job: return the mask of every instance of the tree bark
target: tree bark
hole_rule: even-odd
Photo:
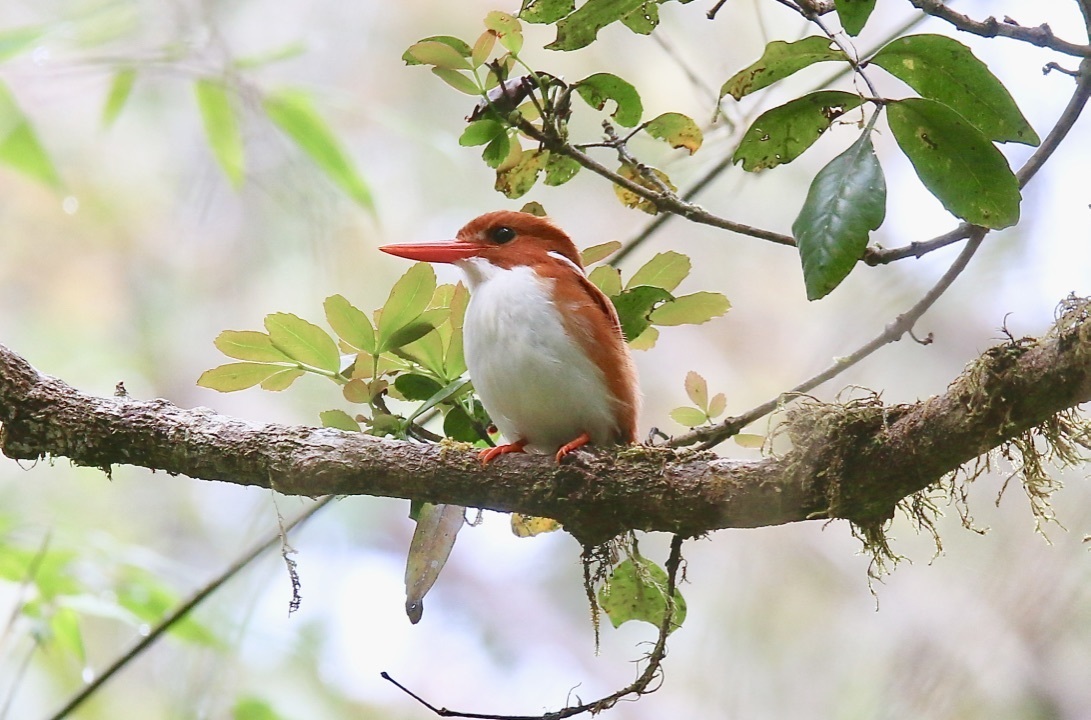
[[[12,351],[0,345],[0,447],[7,456],[21,461],[64,456],[76,464],[110,469],[114,465],[133,465],[201,479],[271,488],[288,495],[369,495],[405,498],[556,518],[584,544],[597,544],[625,530],[668,531],[691,537],[722,528],[767,526],[811,519],[846,518],[864,526],[889,518],[900,500],[937,482],[962,465],[1091,399],[1091,302],[1069,298],[1055,328],[1043,338],[1014,340],[988,350],[951,384],[944,394],[910,405],[884,406],[875,398],[839,405],[802,403],[786,414],[785,423],[794,447],[784,455],[750,462],[648,447],[577,453],[558,466],[548,456],[508,455],[482,468],[474,452],[456,444],[426,445],[322,428],[249,423],[202,408],[185,410],[166,401],[90,396],[38,371]]]

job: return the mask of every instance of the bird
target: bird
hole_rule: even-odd
[[[502,210],[483,214],[466,224],[452,241],[383,245],[381,251],[406,259],[457,265],[466,277],[470,298],[463,326],[465,358],[470,379],[487,413],[506,442],[480,452],[483,465],[504,454],[529,451],[553,454],[558,463],[575,450],[588,444],[600,446],[635,444],[640,400],[636,369],[611,300],[588,279],[571,237],[550,219],[525,212]]]

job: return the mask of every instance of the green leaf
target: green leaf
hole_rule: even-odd
[[[509,155],[511,148],[511,143],[509,135],[505,132],[494,137],[485,148],[482,153],[482,158],[488,166],[495,169],[499,167]]]
[[[72,609],[62,606],[55,611],[50,619],[49,625],[54,641],[63,651],[74,658],[82,665],[86,662],[86,654],[80,624],[80,616]]]
[[[116,73],[112,81],[102,113],[102,123],[105,128],[111,126],[117,118],[129,99],[136,79],[136,70],[132,68],[125,68]]]
[[[0,31],[0,62],[3,62],[30,48],[44,33],[44,28],[37,26],[24,26]]]
[[[726,408],[726,396],[722,393],[717,393],[711,398],[707,409],[707,413],[710,419],[714,419],[722,415]]]
[[[669,413],[669,417],[679,424],[690,428],[699,426],[705,424],[709,418],[705,412],[697,408],[684,406],[673,409]]]
[[[283,391],[292,385],[294,381],[305,374],[304,370],[300,368],[286,368],[272,375],[271,375],[260,383],[260,386],[263,390],[275,392]]]
[[[800,254],[808,300],[817,300],[831,292],[849,273],[864,253],[871,231],[879,227],[884,220],[886,203],[886,185],[882,170],[871,143],[869,131],[865,130],[852,146],[825,166],[813,180],[806,201],[792,227]]]
[[[639,620],[659,626],[667,612],[667,599],[668,577],[666,571],[647,559],[638,556],[624,560],[615,568],[610,578],[599,591],[598,597],[600,605],[610,618],[612,624],[616,627],[630,620]],[[679,590],[675,588],[673,594],[674,611],[670,631],[680,627],[686,616],[686,603]]]
[[[679,113],[669,112],[658,116],[647,124],[644,129],[651,136],[665,141],[674,148],[686,148],[691,156],[699,149],[703,141],[703,133],[694,121],[687,116]]]
[[[615,75],[608,73],[596,73],[572,85],[580,96],[591,106],[598,110],[603,110],[607,101],[614,101],[617,106],[611,115],[621,126],[634,127],[639,123],[643,112],[642,103],[638,92],[632,84]],[[596,1],[589,0],[587,4]]]
[[[565,51],[575,50],[586,46],[595,41],[599,30],[641,7],[645,0],[587,0],[580,8],[557,22],[557,36],[554,42],[545,46],[546,49]]]
[[[285,716],[279,714],[268,702],[254,697],[238,698],[232,709],[231,720],[286,720]]]
[[[237,119],[228,91],[221,81],[202,77],[195,82],[194,88],[206,135],[213,153],[232,186],[237,188],[241,185],[245,175],[244,147]]]
[[[612,298],[620,320],[623,334],[627,341],[639,337],[645,330],[651,322],[650,317],[654,312],[656,306],[672,299],[672,295],[662,288],[650,286],[636,286],[627,289]]]
[[[436,505],[424,503],[418,513],[416,526],[410,545],[405,574],[406,598],[406,611],[412,623],[419,622],[423,610],[423,598],[432,586],[445,565],[458,534],[464,522],[464,508],[452,505]]]
[[[767,45],[761,58],[726,81],[720,90],[720,97],[730,94],[737,100],[789,76],[800,70],[818,62],[835,61],[849,61],[844,52],[836,48],[828,37],[820,36],[811,36],[794,42],[774,41]]]
[[[341,148],[339,141],[313,107],[308,97],[303,92],[284,90],[265,96],[263,106],[269,118],[305,152],[327,176],[356,202],[367,209],[374,211],[374,204],[369,190]]]
[[[765,446],[766,437],[761,435],[744,433],[739,433],[733,436],[734,441],[741,447],[752,449],[761,449]]]
[[[318,326],[291,313],[275,313],[265,316],[264,325],[269,334],[273,345],[294,360],[306,365],[335,373],[340,370],[340,354],[336,344],[327,332]]]
[[[161,583],[157,578],[146,571],[131,567],[127,569],[126,576],[116,589],[118,604],[131,612],[146,623],[155,624],[162,620],[165,615],[176,607],[180,601],[176,594]],[[199,645],[215,647],[219,645],[220,641],[216,634],[195,620],[191,613],[173,624],[168,632],[176,638]]]
[[[459,145],[464,146],[477,146],[487,144],[499,135],[506,131],[505,126],[497,120],[490,118],[485,118],[468,124],[459,139]]]
[[[854,37],[862,31],[876,4],[876,0],[835,0],[835,7],[845,32]]]
[[[642,334],[628,342],[630,349],[639,351],[648,350],[654,347],[659,337],[659,331],[653,326],[649,326]]]
[[[431,322],[420,319],[417,319],[394,331],[385,341],[383,345],[384,351],[395,351],[400,349],[409,344],[416,342],[430,333],[435,329],[435,325]]]
[[[572,179],[579,171],[581,167],[577,161],[570,157],[559,153],[551,153],[549,156],[545,166],[545,176],[544,183],[548,186],[557,186],[562,185]]]
[[[903,81],[925,98],[943,103],[967,119],[993,142],[1015,142],[1036,146],[1041,141],[1021,112],[1007,89],[972,52],[969,48],[952,38],[940,35],[924,34],[896,39],[878,51],[869,62],[880,66]]]
[[[688,256],[674,251],[666,251],[656,255],[635,272],[625,287],[630,288],[643,285],[658,287],[672,292],[691,271],[691,262]]]
[[[684,386],[688,396],[695,406],[707,414],[709,400],[707,384],[706,380],[699,374],[694,371],[689,371],[686,376]]]
[[[520,210],[520,212],[534,215],[537,217],[548,217],[548,214],[540,203],[532,201],[524,204]]]
[[[496,178],[495,189],[511,199],[516,199],[526,194],[534,185],[550,154],[548,150],[525,150],[515,164],[506,170],[498,170]]]
[[[588,280],[605,294],[612,298],[618,295],[622,291],[622,287],[619,270],[609,265],[602,265],[591,270],[588,276]]]
[[[411,422],[421,415],[439,404],[451,401],[458,397],[464,392],[472,390],[472,386],[469,380],[462,378],[457,378],[430,397],[407,418],[407,423]]]
[[[602,261],[617,251],[622,248],[622,242],[615,240],[614,240],[584,249],[580,254],[582,265],[587,266]]]
[[[327,298],[323,305],[327,321],[331,327],[340,338],[351,347],[372,354],[376,353],[375,331],[366,313],[360,310],[340,294],[336,294]]]
[[[239,331],[227,330],[220,333],[214,341],[214,346],[225,355],[234,359],[267,363],[277,363],[290,362],[290,358],[274,346],[269,335],[258,331]]]
[[[912,98],[887,104],[887,114],[891,131],[903,152],[908,156],[922,182],[951,213],[971,223],[995,229],[1013,226],[1019,219],[1021,196],[1017,180],[1000,151],[975,127],[962,116],[945,105],[929,99]]]
[[[418,262],[413,265],[394,285],[380,315],[377,330],[377,352],[383,352],[392,348],[391,340],[394,334],[420,317],[427,307],[436,289],[435,272],[428,263]]]
[[[319,416],[323,427],[337,429],[350,432],[360,432],[360,425],[353,417],[339,408],[320,412]]]
[[[444,419],[443,428],[443,435],[456,441],[473,443],[481,439],[469,415],[461,405],[454,405],[447,413]]]
[[[425,401],[443,389],[442,385],[433,378],[424,375],[412,373],[398,375],[394,384],[396,389],[409,401]]]
[[[259,384],[271,376],[285,369],[283,365],[265,364],[249,362],[238,362],[225,364],[204,372],[197,381],[198,386],[223,392],[233,392],[249,388]]]
[[[472,48],[464,41],[456,37],[450,36],[434,36],[422,39],[403,54],[401,59],[408,65],[417,65],[426,64],[412,55],[410,51],[414,47],[423,43],[436,42],[444,44],[455,50],[458,55],[464,58],[469,58],[472,54]]]
[[[467,59],[472,53],[472,49],[466,48],[467,52],[462,52],[462,48],[457,49],[447,42],[436,40],[426,40],[414,44],[407,49],[406,54],[419,63],[454,70],[472,70],[472,63]]]
[[[252,69],[295,58],[300,56],[307,52],[307,45],[301,41],[294,41],[280,47],[246,56],[235,58],[231,63],[233,67],[240,69]]]
[[[673,326],[687,324],[702,324],[714,318],[722,316],[730,307],[730,303],[723,294],[712,292],[698,292],[687,295],[677,297],[652,311],[650,319],[653,324],[663,326]]]
[[[522,6],[518,15],[520,19],[530,23],[539,24],[552,24],[572,13],[575,8],[575,0],[523,0]]]
[[[625,26],[635,33],[643,35],[649,35],[659,25],[659,4],[664,0],[647,0],[632,11],[621,17],[621,21]]]
[[[516,54],[521,50],[523,43],[523,37],[521,31],[521,25],[518,19],[508,13],[494,10],[489,12],[484,20],[485,27],[496,33],[499,41],[503,47],[511,53]]]
[[[59,191],[62,184],[50,158],[41,144],[30,122],[16,104],[14,98],[4,84],[0,82],[0,162],[25,175],[41,182]]]
[[[858,94],[839,91],[822,91],[809,94],[767,111],[758,117],[745,133],[735,153],[733,160],[736,164],[742,162],[744,170],[752,172],[775,167],[793,161],[807,149],[841,116],[862,104],[863,100]]]
[[[433,67],[432,72],[447,84],[456,90],[465,94],[473,96],[479,96],[483,93],[472,78],[465,74],[459,71],[441,67]]]

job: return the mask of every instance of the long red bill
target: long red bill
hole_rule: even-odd
[[[445,242],[385,245],[379,247],[380,250],[389,254],[408,259],[420,261],[449,263],[474,257],[481,253],[482,248],[471,243],[456,241]]]

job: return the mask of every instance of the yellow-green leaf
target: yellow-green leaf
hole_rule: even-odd
[[[696,406],[707,414],[709,398],[707,384],[706,380],[699,374],[694,371],[689,371],[686,376],[684,386],[688,396]]]
[[[270,376],[261,382],[260,387],[265,390],[276,392],[282,391],[288,388],[297,379],[306,373],[302,368],[286,368]]]
[[[686,427],[695,427],[705,424],[708,420],[707,414],[698,408],[690,407],[679,407],[670,411],[669,415],[672,420]]]
[[[690,272],[692,265],[688,256],[674,251],[666,251],[656,255],[636,271],[625,287],[629,288],[644,285],[659,287],[672,292]]]
[[[691,156],[699,149],[703,141],[703,133],[694,121],[687,116],[679,113],[669,112],[658,116],[647,124],[644,129],[651,136],[665,141],[674,148],[685,148]]]
[[[657,214],[658,210],[655,203],[629,189],[615,184],[614,189],[616,196],[625,206],[638,209],[649,214]],[[619,167],[618,174],[658,194],[662,192],[661,188],[636,167],[626,162]],[[645,166],[646,171],[650,172],[667,188],[672,192],[677,189],[666,174],[657,168]]]
[[[481,34],[472,49],[471,58],[472,65],[476,68],[482,65],[488,58],[494,48],[497,36],[495,32],[487,30]]]
[[[424,40],[413,45],[405,52],[419,63],[454,70],[471,70],[472,66],[466,55],[457,50],[449,44],[441,41],[433,40]]]
[[[44,28],[37,26],[24,26],[0,31],[0,62],[3,62],[28,49],[44,34]]]
[[[340,354],[335,342],[325,330],[293,314],[287,313],[276,313],[266,316],[264,324],[271,338],[272,344],[291,358],[303,364],[331,372],[338,372],[340,368]]]
[[[222,392],[233,392],[249,388],[259,384],[269,377],[284,370],[284,365],[267,364],[248,362],[225,364],[204,372],[197,381],[197,385]]]
[[[105,128],[111,126],[118,116],[130,97],[136,78],[136,70],[132,68],[126,68],[117,72],[114,76],[102,112],[102,123]]]
[[[761,449],[764,445],[766,440],[765,436],[754,434],[740,433],[733,436],[734,441],[741,447],[753,449]]]
[[[340,409],[326,410],[319,413],[320,419],[323,427],[338,429],[351,432],[360,432],[360,425],[352,416]]]
[[[520,197],[528,192],[536,182],[539,174],[549,156],[549,150],[525,150],[515,165],[505,170],[498,170],[496,178],[495,189],[512,199]]]
[[[414,321],[424,312],[432,298],[436,288],[435,272],[428,263],[420,262],[413,265],[394,285],[379,318],[377,330],[379,353],[390,349],[390,343],[394,334]]]
[[[269,335],[258,331],[239,331],[227,330],[220,333],[214,341],[215,347],[229,357],[240,360],[259,362],[290,362],[290,358],[274,346]]]
[[[443,67],[433,67],[432,72],[438,77],[454,89],[468,95],[476,96],[481,94],[481,90],[474,81],[467,75],[457,70]]]
[[[41,144],[30,122],[18,107],[13,96],[4,84],[0,82],[0,164],[6,165],[27,176],[59,190],[62,184],[50,157]]]
[[[612,624],[616,627],[629,620],[640,620],[659,627],[667,611],[667,597],[668,577],[666,571],[646,558],[637,556],[625,560],[617,566],[598,594],[600,605],[610,618]],[[669,632],[680,627],[686,617],[686,602],[676,587],[672,596],[674,609]]]
[[[649,350],[655,346],[659,336],[659,332],[654,326],[649,326],[638,336],[634,339],[627,341],[631,350],[638,351]]]
[[[581,252],[581,263],[586,266],[602,261],[614,253],[622,247],[622,242],[615,240],[604,243],[587,248]]]
[[[339,293],[327,298],[324,302],[324,308],[327,321],[340,338],[351,347],[372,354],[376,352],[375,341],[375,331],[370,321],[365,313],[357,308]]]
[[[361,206],[373,211],[374,207],[370,191],[349,160],[336,137],[312,105],[309,98],[300,91],[283,90],[268,95],[264,100],[263,106],[269,118],[305,152],[327,176]]]
[[[730,307],[730,303],[723,294],[712,292],[699,292],[677,297],[670,301],[666,302],[651,312],[650,319],[653,324],[664,326],[672,326],[686,324],[701,324],[724,314]]]
[[[456,37],[442,35],[440,36],[434,36],[422,39],[403,54],[401,59],[408,65],[419,65],[424,63],[414,57],[410,50],[418,44],[428,42],[437,42],[445,44],[452,48],[463,58],[469,58],[472,54],[472,50],[466,42]]]
[[[211,150],[231,184],[238,189],[245,176],[244,151],[241,133],[230,95],[222,81],[216,79],[202,78],[195,81],[194,88],[204,128]]]
[[[531,516],[518,513],[511,513],[511,525],[513,534],[520,538],[531,537],[550,532],[556,531],[562,528],[562,524],[553,519],[549,518]]]
[[[620,276],[620,271],[613,267],[608,265],[601,265],[591,270],[588,276],[589,281],[597,287],[605,294],[609,297],[617,296],[622,290],[622,286]]]

